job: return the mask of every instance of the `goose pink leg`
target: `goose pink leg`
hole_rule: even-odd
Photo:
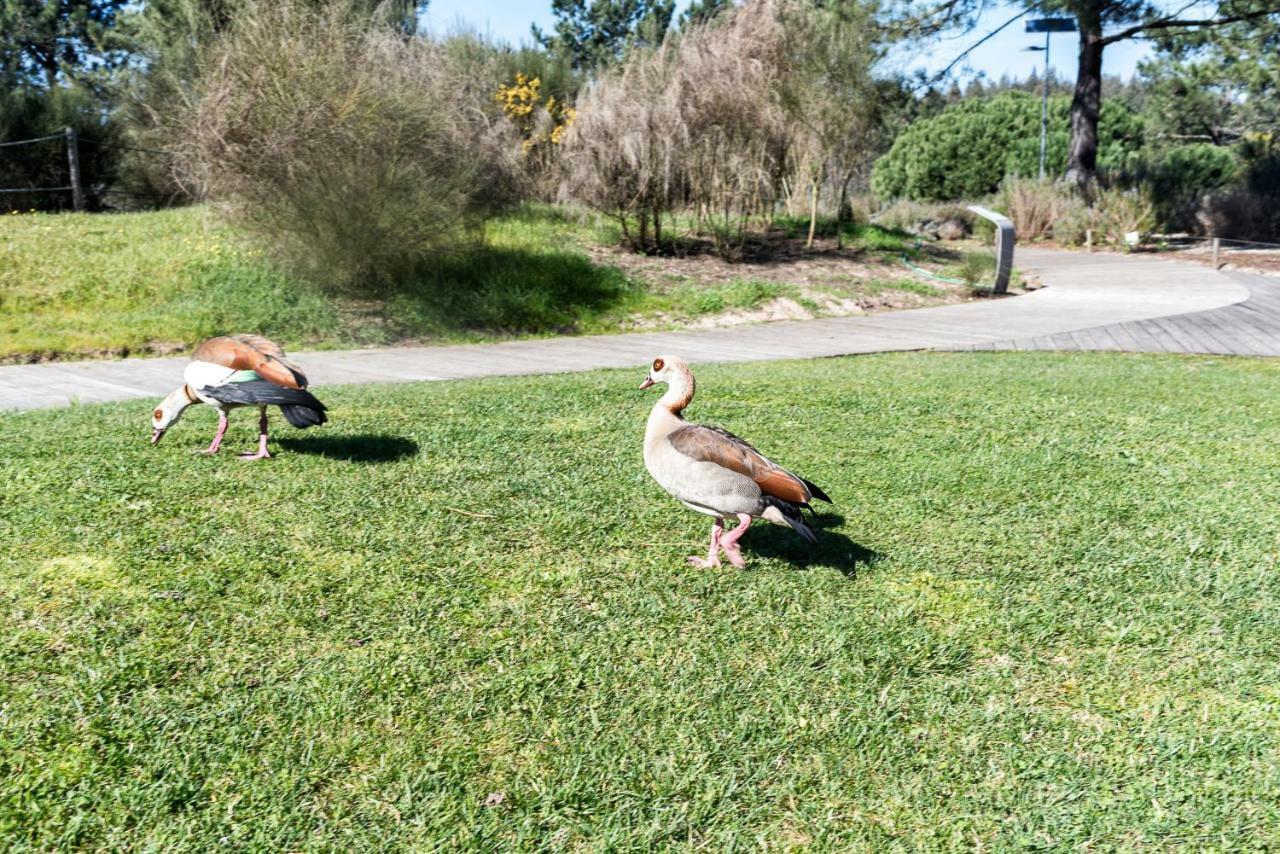
[[[264,407],[261,411],[259,424],[260,428],[259,446],[257,451],[243,454],[240,455],[240,459],[247,461],[256,461],[261,459],[270,458],[267,446],[268,442],[268,416]]]
[[[708,568],[720,565],[719,553],[720,549],[720,539],[723,532],[722,519],[716,518],[713,523],[708,557],[705,559],[694,556],[687,559],[689,564],[702,568]]]
[[[720,547],[733,566],[740,568],[745,567],[745,561],[737,544],[752,523],[752,517],[748,514],[741,513],[736,514],[740,524],[720,540]]]
[[[208,448],[201,453],[211,456],[217,453],[219,449],[225,433],[228,427],[228,419],[225,413],[219,411],[219,422],[215,436]]]

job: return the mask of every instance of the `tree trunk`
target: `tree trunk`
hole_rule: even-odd
[[[1103,39],[1100,15],[1079,15],[1080,40],[1077,77],[1070,113],[1070,141],[1068,163],[1065,179],[1076,184],[1086,194],[1095,182],[1098,144],[1098,127],[1101,99]]]
[[[806,249],[811,249],[813,245],[815,237],[817,213],[818,190],[819,190],[817,178],[811,178],[810,215],[810,220],[806,245]]]

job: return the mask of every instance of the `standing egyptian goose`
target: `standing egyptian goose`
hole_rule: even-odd
[[[278,405],[287,422],[300,429],[327,422],[325,406],[306,389],[308,380],[297,366],[288,361],[280,346],[263,337],[242,334],[211,338],[198,347],[184,373],[184,385],[167,395],[154,411],[152,444],[158,443],[167,429],[178,421],[187,407],[201,402],[218,410],[219,420],[216,436],[203,454],[217,454],[228,424],[227,411],[244,406],[257,406],[260,411],[259,450],[240,455],[242,459],[253,461],[269,457],[267,406]]]
[[[696,383],[687,364],[677,357],[663,356],[655,359],[641,389],[665,382],[669,388],[653,408],[648,420],[644,443],[644,458],[647,470],[665,490],[693,510],[714,517],[708,558],[689,557],[689,563],[702,567],[718,566],[721,550],[735,567],[745,566],[738,543],[755,517],[791,527],[809,543],[817,543],[816,535],[804,518],[800,508],[812,509],[810,502],[814,497],[830,503],[828,496],[816,485],[778,466],[741,438],[718,427],[687,423],[681,415],[692,399]],[[726,535],[722,524],[734,516],[741,523]]]

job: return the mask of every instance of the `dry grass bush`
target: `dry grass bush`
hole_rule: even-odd
[[[1081,199],[1069,204],[1064,204],[1058,211],[1052,226],[1051,234],[1054,240],[1065,246],[1081,246],[1086,243],[1088,230],[1097,228],[1096,215]]]
[[[960,219],[976,229],[984,221],[977,217],[962,204],[949,202],[919,202],[906,199],[899,199],[883,207],[877,212],[869,216],[870,221],[883,227],[916,233],[921,232],[925,226],[951,219]]]
[[[303,2],[263,3],[247,6],[234,27],[213,50],[184,120],[187,131],[180,158],[186,175],[208,197],[294,269],[325,285],[369,292],[410,280],[432,261],[468,242],[480,223],[518,196],[517,140],[495,109],[486,77],[464,73],[437,45],[354,15],[338,3],[318,9]]]
[[[787,117],[775,82],[784,72],[786,40],[780,16],[780,1],[755,0],[712,24],[697,27],[653,50],[636,54],[592,85],[578,100],[576,121],[566,135],[561,154],[563,195],[618,218],[628,239],[643,249],[660,247],[664,217],[671,221],[675,210],[692,209],[700,227],[712,233],[721,252],[731,255],[740,248],[748,219],[771,210],[787,159]]]
[[[1037,240],[1050,236],[1061,210],[1069,201],[1063,189],[1051,182],[1013,176],[1007,176],[1001,186],[1001,198],[1005,215],[1013,222],[1017,238],[1024,241]]]
[[[1146,192],[1139,190],[1108,189],[1099,191],[1093,209],[1098,231],[1104,241],[1114,246],[1127,249],[1126,235],[1137,232],[1143,240],[1154,226],[1156,220],[1154,203]]]

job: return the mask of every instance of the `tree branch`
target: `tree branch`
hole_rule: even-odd
[[[1015,22],[1029,14],[1029,9],[1014,16],[978,40],[954,58],[946,67],[926,81],[921,83],[917,88],[927,85],[932,85],[946,78],[952,69],[976,49]]]
[[[1174,18],[1164,18],[1136,25],[1107,36],[1099,41],[1103,47],[1149,31],[1176,28],[1201,28],[1217,26],[1244,21],[1253,20],[1275,14],[1280,13],[1280,3],[1272,7],[1251,12],[1211,19],[1191,20],[1182,20]]]

